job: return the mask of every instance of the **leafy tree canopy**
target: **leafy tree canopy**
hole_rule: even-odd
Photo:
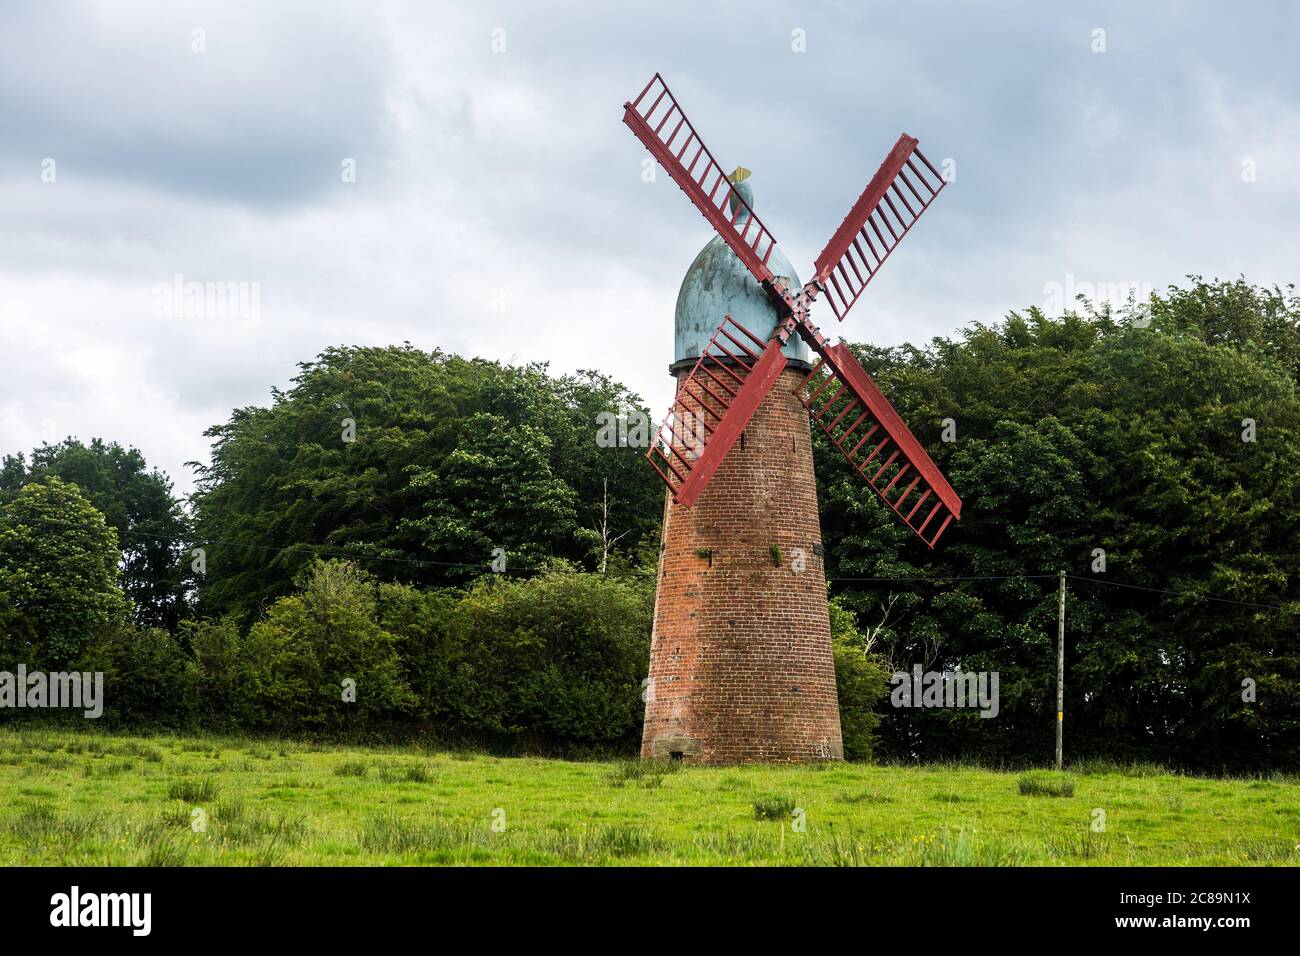
[[[855,348],[964,498],[964,519],[929,553],[876,500],[827,442],[817,450],[823,526],[835,590],[896,668],[999,670],[1002,713],[988,721],[969,711],[889,712],[883,730],[896,756],[976,755],[1012,759],[1040,758],[1053,749],[1057,569],[1069,572],[1065,723],[1071,752],[1232,767],[1300,756],[1300,440],[1300,397],[1295,376],[1300,346],[1300,302],[1279,292],[1193,279],[1193,288],[1151,297],[1149,325],[1141,312],[1120,316],[1088,306],[1055,321],[1032,309],[991,327],[976,324],[957,339],[937,339],[925,348]],[[851,581],[852,577],[934,577],[935,583]],[[956,423],[956,442],[938,442],[945,418]],[[1282,605],[1279,610],[1215,602],[1209,598]],[[1243,701],[1243,681],[1257,686],[1258,702]]]
[[[534,563],[547,554],[595,567],[606,481],[609,516],[628,555],[657,533],[663,493],[635,447],[602,447],[596,442],[598,414],[640,404],[637,397],[605,376],[590,371],[554,378],[542,364],[517,367],[405,347],[332,348],[302,366],[290,389],[274,392],[272,406],[237,409],[229,421],[206,432],[213,441],[212,464],[200,468],[199,488],[193,499],[196,543],[207,549],[207,572],[198,592],[206,611],[245,613],[290,591],[295,574],[316,555],[353,557],[382,579],[432,586],[462,581],[485,570],[500,547],[510,567]]]
[[[118,545],[115,533],[77,487],[53,476],[24,485],[17,494],[0,506],[0,637],[6,664],[24,663],[31,669],[57,667],[71,660],[101,632],[123,622],[129,606],[117,584]]]
[[[120,584],[131,602],[137,623],[173,629],[186,609],[186,568],[181,552],[188,525],[179,501],[173,495],[171,481],[161,472],[149,469],[140,450],[95,438],[88,445],[70,437],[58,443],[43,445],[32,452],[29,464],[22,454],[6,455],[0,465],[0,503],[13,499],[24,485],[52,475],[74,484],[116,532],[121,550]]]

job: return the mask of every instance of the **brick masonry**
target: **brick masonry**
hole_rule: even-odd
[[[830,636],[826,588],[808,414],[793,393],[804,375],[787,367],[692,508],[666,503],[642,747],[643,758],[668,758],[679,754],[685,762],[714,763],[842,759],[841,731]],[[773,545],[780,549],[779,565],[774,562]],[[802,555],[803,571],[794,568]]]

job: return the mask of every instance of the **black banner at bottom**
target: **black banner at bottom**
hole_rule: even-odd
[[[998,930],[1009,936],[1068,930],[1070,942],[1102,936],[1138,936],[1184,940],[1194,934],[1221,944],[1283,932],[1295,925],[1295,869],[1198,868],[848,869],[509,869],[341,868],[319,869],[118,869],[14,868],[0,871],[0,908],[7,941],[78,934],[79,942],[157,940],[211,943],[278,940],[331,943],[476,925],[494,936],[511,929],[532,934],[540,927],[621,926],[635,937],[645,931],[716,933],[733,941],[782,927],[857,924],[876,938],[896,923],[914,951],[933,929],[937,948],[949,932]]]

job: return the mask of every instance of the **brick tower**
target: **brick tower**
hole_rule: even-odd
[[[841,759],[842,746],[808,413],[793,392],[811,368],[807,345],[793,337],[784,350],[786,367],[693,507],[678,505],[667,495],[641,756],[704,763]],[[682,406],[699,411],[700,403],[680,390],[721,316],[727,313],[762,339],[770,335],[779,318],[770,298],[719,236],[699,253],[682,283],[677,302],[674,373]],[[774,249],[769,264],[782,281],[797,291],[800,282],[780,249]],[[747,181],[734,185],[752,207],[752,191]]]

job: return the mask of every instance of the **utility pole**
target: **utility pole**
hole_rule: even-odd
[[[1059,574],[1058,627],[1057,684],[1057,709],[1055,766],[1058,771],[1062,769],[1063,755],[1063,705],[1064,659],[1065,611],[1066,573],[1063,569]]]

